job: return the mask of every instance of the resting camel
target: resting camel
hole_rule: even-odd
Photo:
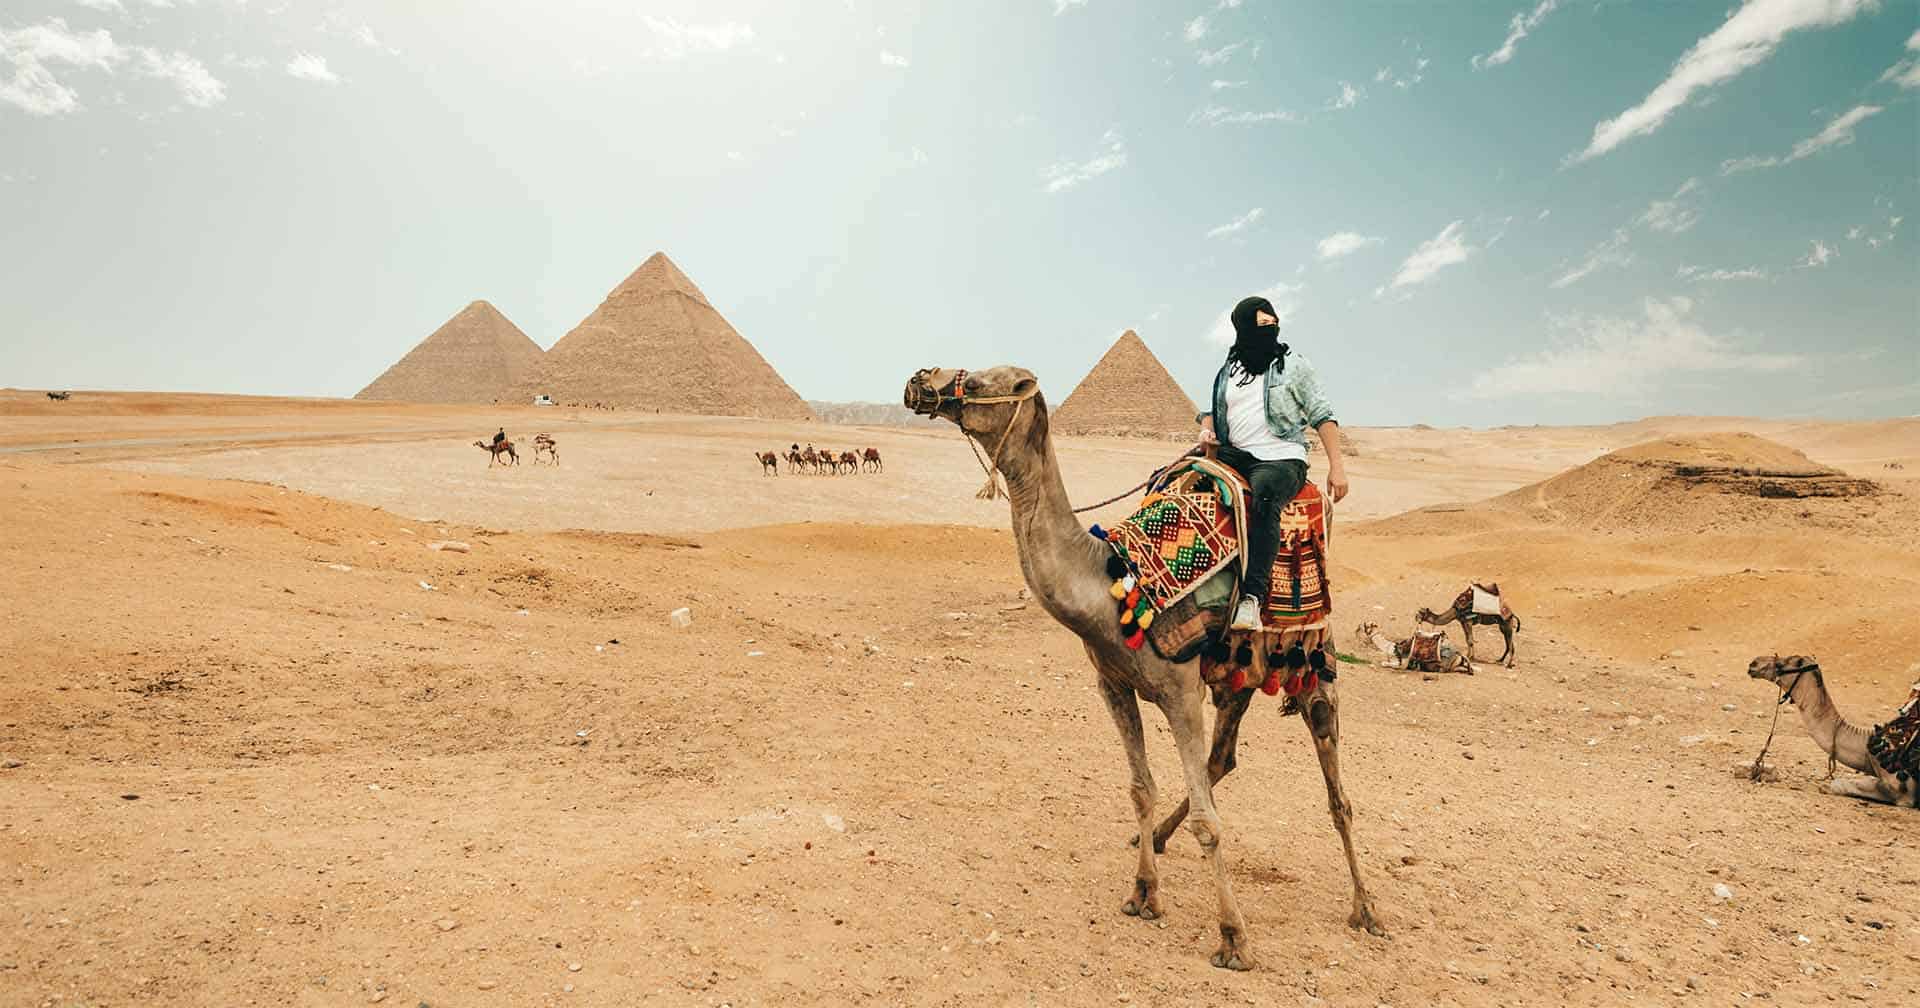
[[[1465,641],[1468,662],[1478,660],[1474,650],[1472,626],[1500,626],[1505,642],[1505,653],[1494,662],[1512,668],[1516,657],[1515,636],[1521,628],[1521,621],[1508,606],[1496,583],[1488,586],[1471,585],[1456,598],[1449,609],[1436,613],[1422,606],[1414,616],[1418,622],[1441,626],[1456,622],[1460,624]],[[1476,586],[1500,599],[1500,614],[1496,616],[1475,613],[1473,605],[1473,591]]]
[[[555,466],[559,465],[556,440],[549,434],[541,433],[534,437],[534,457],[536,465],[541,463],[543,453],[547,456],[549,463]]]
[[[875,472],[884,472],[883,465],[880,453],[874,448],[866,448],[863,454],[863,468],[870,468]]]
[[[1864,728],[1853,724],[1840,713],[1827,692],[1819,664],[1813,657],[1795,655],[1783,658],[1776,655],[1756,657],[1749,665],[1750,677],[1772,681],[1782,692],[1780,703],[1792,703],[1798,710],[1804,726],[1817,744],[1832,760],[1868,776],[1832,781],[1827,788],[1833,794],[1887,804],[1920,808],[1920,741],[1914,738],[1920,731],[1920,687],[1899,716],[1889,725]]]
[[[500,463],[504,465],[511,464],[518,465],[518,457],[513,444],[510,440],[503,440],[490,445],[481,441],[474,441],[474,445],[488,451],[490,455],[489,468],[499,461],[499,456],[503,454],[509,457],[510,462]]]
[[[1131,773],[1130,793],[1138,830],[1137,866],[1122,913],[1149,921],[1164,915],[1155,856],[1191,808],[1191,826],[1215,885],[1220,942],[1209,959],[1215,967],[1244,971],[1256,965],[1247,926],[1233,893],[1226,859],[1227,834],[1214,802],[1214,785],[1234,769],[1238,730],[1254,691],[1211,688],[1202,680],[1199,658],[1174,665],[1147,648],[1128,649],[1110,593],[1109,547],[1090,535],[1072,512],[1049,433],[1048,409],[1034,376],[1023,368],[999,367],[978,372],[922,370],[907,384],[906,404],[916,412],[950,421],[979,444],[1006,485],[1011,504],[1012,527],[1024,580],[1045,611],[1080,638],[1096,671],[1099,688],[1123,743]],[[1322,769],[1334,824],[1343,844],[1354,890],[1349,925],[1383,936],[1361,876],[1351,837],[1352,808],[1343,792],[1338,769],[1339,722],[1334,684],[1325,680],[1298,698]],[[1156,786],[1149,766],[1139,701],[1142,697],[1160,708],[1172,732],[1183,770],[1187,803],[1156,826]],[[1216,712],[1210,748],[1204,709],[1210,694]]]
[[[763,476],[768,475],[779,476],[779,456],[773,452],[754,452],[755,457],[762,467]]]

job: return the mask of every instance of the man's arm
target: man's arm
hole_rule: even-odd
[[[1328,418],[1315,428],[1319,436],[1328,461],[1327,485],[1329,494],[1336,503],[1348,494],[1350,488],[1344,466],[1344,459],[1340,445],[1340,431],[1338,422]]]

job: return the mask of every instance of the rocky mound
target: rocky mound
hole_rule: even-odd
[[[925,426],[929,419],[915,414],[900,403],[847,402],[843,403],[815,401],[807,401],[807,405],[821,421],[833,424],[865,426]]]
[[[766,360],[724,319],[698,287],[663,253],[655,253],[604,299],[601,305],[548,351],[536,372],[514,386],[520,396],[549,395],[560,405],[598,406],[668,413],[740,416],[787,420],[813,420],[814,414]]]
[[[1522,513],[1559,525],[1609,532],[1675,533],[1762,526],[1789,528],[1812,524],[1838,527],[1858,525],[1885,491],[1879,485],[1815,463],[1797,450],[1745,433],[1722,433],[1656,440],[1617,451],[1545,481],[1496,498],[1489,506]]]
[[[1051,412],[1051,430],[1057,434],[1190,438],[1196,436],[1196,411],[1189,397],[1137,334],[1128,329],[1065,400]]]
[[[542,350],[489,302],[476,300],[447,321],[354,397],[361,400],[454,404],[491,404],[509,396],[513,385],[530,375],[542,360]]]

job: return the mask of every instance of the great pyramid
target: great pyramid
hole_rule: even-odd
[[[1197,432],[1196,411],[1190,399],[1136,332],[1127,330],[1064,401],[1052,413],[1051,428],[1056,432],[1071,435],[1166,437],[1191,437]]]
[[[599,307],[547,351],[539,367],[514,387],[523,398],[546,393],[562,406],[594,405],[669,413],[742,416],[789,420],[813,420],[814,414],[763,357],[722,317],[705,296],[665,254],[657,252],[607,295]]]
[[[354,397],[360,400],[488,404],[508,396],[513,385],[531,374],[543,356],[540,347],[488,302],[479,299],[457,313]]]

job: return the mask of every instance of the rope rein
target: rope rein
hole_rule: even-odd
[[[1768,736],[1748,773],[1748,780],[1756,782],[1761,781],[1764,773],[1764,759],[1774,741],[1781,709],[1792,701],[1792,696],[1806,672],[1817,670],[1818,665],[1796,671],[1791,685],[1785,689],[1777,702]],[[1836,737],[1834,749],[1829,751],[1829,779],[1835,771],[1837,743]]]

